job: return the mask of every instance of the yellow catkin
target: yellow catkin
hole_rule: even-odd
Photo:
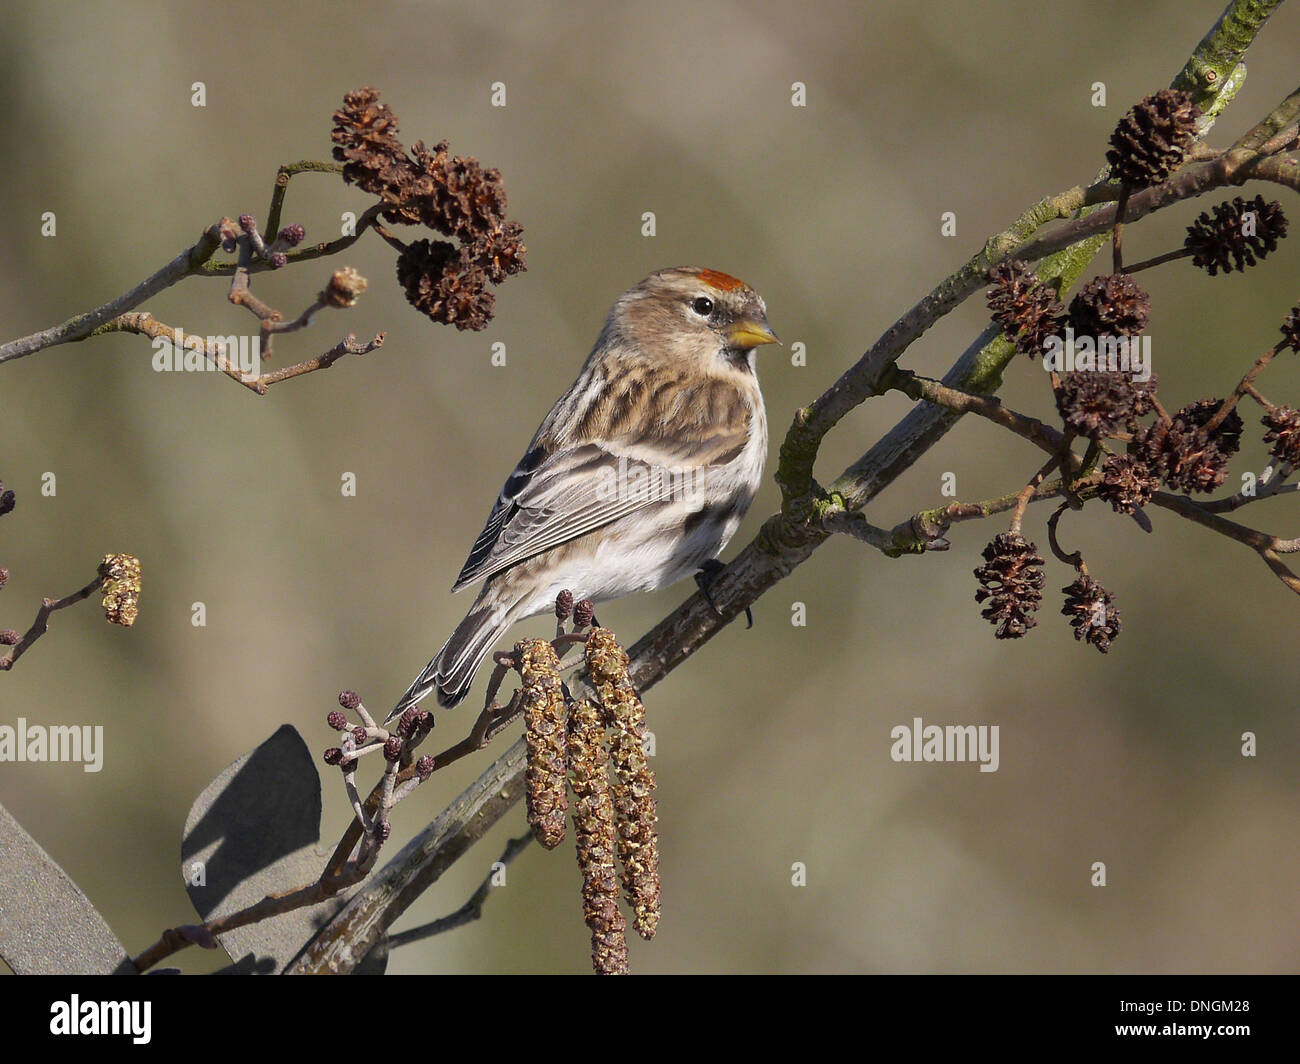
[[[550,643],[540,639],[520,641],[515,648],[523,684],[522,706],[525,722],[528,759],[525,777],[527,817],[536,839],[547,849],[552,849],[563,840],[565,833],[565,814],[568,807],[565,776],[566,740],[565,702],[563,688],[558,672],[558,658]]]
[[[573,705],[570,712],[568,738],[569,779],[574,796],[572,813],[576,836],[577,859],[583,878],[584,917],[591,932],[593,964],[598,974],[625,974],[629,971],[624,917],[618,906],[618,883],[615,866],[615,833],[613,805],[610,792],[600,710],[587,699]]]
[[[102,586],[103,596],[102,605],[107,620],[111,623],[130,628],[137,620],[142,570],[141,563],[135,557],[124,554],[110,554],[105,556],[98,569],[99,574],[103,581]]]
[[[609,732],[609,749],[614,778],[612,794],[624,894],[634,913],[634,928],[645,940],[654,936],[660,915],[660,891],[655,782],[644,747],[646,730],[644,706],[627,676],[629,658],[608,629],[598,628],[591,631],[586,644],[586,663],[601,704],[603,721]]]

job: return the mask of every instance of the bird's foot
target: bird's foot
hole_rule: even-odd
[[[719,574],[725,569],[725,565],[720,560],[715,558],[705,562],[695,574],[695,581],[707,603],[718,614],[722,613],[711,595],[711,589]],[[745,612],[747,621],[746,630],[753,628],[753,617],[751,608],[746,605]]]

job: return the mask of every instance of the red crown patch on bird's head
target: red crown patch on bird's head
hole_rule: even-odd
[[[697,274],[700,280],[714,288],[721,291],[732,291],[745,287],[743,282],[736,278],[722,272],[709,269],[700,269]]]

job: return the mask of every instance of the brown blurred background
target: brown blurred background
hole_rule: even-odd
[[[0,329],[5,340],[45,327],[129,289],[224,214],[263,217],[278,163],[329,156],[330,115],[346,90],[372,83],[399,116],[404,141],[441,139],[503,171],[513,215],[526,225],[529,271],[498,289],[498,317],[478,335],[434,326],[402,300],[389,247],[369,236],[341,258],[371,279],[362,302],[280,342],[277,365],[325,350],[344,333],[388,332],[383,350],[256,396],[218,374],[155,374],[144,338],[100,337],[0,367],[0,478],[18,493],[18,509],[0,522],[1,626],[25,629],[40,598],[79,588],[106,551],[133,552],[145,565],[140,619],[132,632],[107,626],[92,603],[65,612],[0,686],[0,721],[104,724],[107,762],[99,775],[72,765],[0,765],[0,799],[89,893],[133,953],[192,914],[177,871],[181,828],[193,797],[224,767],[289,720],[317,751],[332,743],[323,718],[345,686],[383,708],[403,690],[469,604],[447,591],[502,482],[539,420],[578,369],[615,295],[656,267],[696,263],[738,274],[763,294],[787,348],[760,352],[773,437],[915,300],[1038,197],[1091,178],[1116,120],[1137,98],[1166,84],[1222,8],[1218,0],[1135,4],[544,4],[496,1],[476,4],[10,4],[0,45],[3,98]],[[1118,597],[1125,629],[1108,658],[1076,642],[1057,609],[1069,572],[1053,563],[1039,627],[1023,642],[996,644],[972,597],[979,550],[1003,523],[960,526],[949,553],[894,561],[840,537],[757,604],[755,629],[729,628],[648,696],[660,789],[664,918],[655,942],[631,944],[636,972],[1295,971],[1299,802],[1294,599],[1250,551],[1156,509],[1151,537],[1097,503],[1063,521],[1063,538]],[[1254,271],[1211,279],[1183,262],[1143,276],[1156,305],[1150,331],[1167,407],[1228,390],[1297,297],[1298,237]],[[589,971],[571,843],[558,852],[526,851],[478,924],[394,954],[392,971]],[[884,526],[939,501],[940,475],[954,471],[962,500],[1015,489],[1041,459],[1025,443],[969,418],[869,511]],[[1249,81],[1211,141],[1223,145],[1293,89],[1300,10],[1281,10],[1251,52]],[[892,763],[889,730],[912,719],[1001,726],[1001,769]],[[220,280],[193,279],[144,306],[197,334],[247,330]],[[369,201],[331,176],[295,179],[283,218],[326,240]],[[457,909],[524,819],[519,809],[419,902],[404,925]],[[891,396],[856,410],[826,442],[817,471],[829,480],[892,425],[908,404]],[[904,365],[939,374],[986,320],[976,298],[909,350]],[[396,813],[395,840],[404,840],[489,762],[486,753],[440,775]],[[687,585],[603,607],[600,617],[630,643],[694,589]],[[1213,200],[1178,208],[1129,231],[1130,259],[1166,251]],[[291,314],[310,302],[331,265],[258,276],[254,291]],[[1040,371],[1016,363],[1003,395],[1045,418],[1052,406]],[[1247,511],[1249,522],[1293,536],[1295,506],[1278,501]],[[346,824],[345,794],[332,772],[324,790],[328,843]],[[1294,355],[1266,374],[1269,396],[1297,403]],[[779,501],[769,477],[728,558]],[[439,746],[470,727],[469,704],[440,715]],[[1263,466],[1253,407],[1240,471]],[[938,235],[943,211],[957,212],[957,238]],[[790,366],[790,342],[807,344],[807,368]],[[1109,886],[1089,886],[1092,862],[1106,862]],[[57,213],[58,237],[39,236],[43,211]],[[1240,756],[1245,730],[1259,735],[1259,757]],[[656,212],[658,236],[641,237],[641,212]],[[807,83],[807,108],[790,106],[793,81]],[[358,498],[340,496],[342,473],[357,474]],[[507,83],[507,107],[488,106],[495,81]],[[190,106],[192,82],[206,82],[207,107]],[[792,602],[806,603],[808,627],[791,627]],[[1089,105],[1095,81],[1107,84],[1108,107]],[[207,627],[190,626],[193,602],[207,604]],[[495,341],[507,344],[508,367],[490,366]],[[57,497],[39,495],[44,472],[57,474]],[[1043,545],[1044,506],[1025,525]],[[791,887],[792,863],[806,863],[807,887]]]

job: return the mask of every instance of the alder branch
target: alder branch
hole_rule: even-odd
[[[376,945],[394,919],[502,817],[523,796],[527,751],[526,741],[521,737],[486,771],[379,871],[306,947],[285,974],[336,974],[350,971]]]
[[[1127,224],[1177,203],[1218,189],[1243,185],[1251,178],[1281,184],[1300,193],[1300,166],[1291,156],[1265,157],[1257,153],[1230,150],[1210,161],[1189,164],[1179,169],[1164,183],[1132,194],[1125,209],[1125,220]],[[1012,257],[1032,262],[1097,234],[1109,232],[1115,225],[1118,210],[1117,205],[1104,207],[1084,217],[1065,223],[1046,236],[1025,243],[1012,251]],[[1112,185],[1103,195],[1116,191]]]
[[[946,536],[951,526],[958,523],[985,518],[1012,510],[1019,504],[1023,491],[1018,491],[973,503],[956,502],[918,512],[887,531],[871,526],[861,512],[828,507],[823,513],[822,527],[832,532],[843,533],[876,547],[889,557],[897,557],[906,554],[950,549]],[[1062,496],[1067,490],[1064,481],[1059,478],[1036,486],[1027,499],[1028,504]],[[1078,490],[1081,484],[1077,481],[1070,486],[1072,490]]]
[[[223,218],[206,228],[194,245],[182,252],[163,267],[120,296],[99,307],[75,316],[56,326],[0,344],[0,363],[25,357],[61,344],[80,341],[107,331],[131,331],[104,329],[106,325],[161,292],[192,276],[234,276],[241,267],[237,262],[210,262],[231,236],[235,224],[228,218]],[[334,255],[348,248],[376,223],[384,205],[375,203],[359,217],[353,232],[335,240],[286,252],[287,265]],[[273,208],[282,205],[283,191],[278,179],[287,172],[339,172],[333,164],[300,162],[280,169],[275,189],[281,194],[278,202],[273,198]],[[247,272],[260,272],[276,268],[263,258],[245,264]]]
[[[1278,556],[1283,553],[1293,553],[1300,549],[1300,540],[1285,540],[1229,520],[1199,505],[1188,497],[1164,492],[1156,492],[1152,497],[1153,503],[1255,550],[1284,585],[1300,595],[1300,578]]]
[[[44,598],[33,622],[27,631],[12,645],[10,652],[0,659],[0,671],[8,671],[34,642],[46,633],[50,615],[54,612],[85,600],[99,590],[104,581],[103,575],[97,575],[95,579],[79,590],[59,599]]]
[[[923,400],[946,408],[958,414],[973,413],[1015,433],[1050,454],[1056,455],[1067,442],[1063,433],[1031,416],[1023,414],[1007,406],[995,396],[968,392],[916,374],[912,372],[894,368],[886,381],[890,386],[916,400]]]
[[[388,944],[390,949],[414,943],[458,928],[481,918],[483,906],[493,889],[493,881],[497,874],[496,865],[507,866],[534,841],[534,836],[529,833],[522,836],[510,839],[494,866],[465,904],[449,915],[389,937]]]
[[[906,314],[816,402],[798,413],[783,445],[777,477],[783,496],[782,513],[772,516],[711,591],[711,602],[696,594],[632,649],[634,681],[645,691],[807,557],[834,531],[846,532],[896,555],[937,548],[950,523],[1003,512],[1071,489],[1064,481],[1041,482],[1055,464],[1078,467],[1068,436],[989,399],[1010,356],[1009,345],[985,332],[939,383],[895,370],[896,359],[930,326],[983,286],[985,271],[1049,221],[1062,219],[1113,198],[1114,188],[1097,184],[1042,201]],[[523,762],[515,755],[521,740],[400,855],[332,921],[296,966],[298,970],[348,970],[408,904],[518,799]],[[1022,491],[983,503],[950,505],[915,515],[888,532],[871,526],[859,509],[938,440],[961,415],[973,412],[1015,431],[1055,456]],[[832,507],[816,505],[825,497],[811,475],[822,437],[854,406],[892,387],[934,405],[917,408],[835,482]],[[248,249],[267,259],[265,245],[251,232],[238,264],[200,262],[191,272],[234,274],[231,298],[258,316],[265,336],[304,327],[323,303],[318,302],[289,323],[247,291],[248,274],[258,267]],[[262,395],[270,384],[327,366],[346,353],[363,353],[352,336],[316,359],[254,378],[233,370],[223,345],[204,345],[205,358],[241,383]],[[1097,225],[1059,246],[1063,253],[1042,272],[1062,290],[1076,279],[1100,244],[1086,238],[1107,229],[1102,208],[1086,217]],[[1294,160],[1224,156],[1197,165],[1217,167],[1221,180],[1258,176],[1289,183],[1295,173]],[[105,321],[90,331],[135,331],[150,335],[175,332],[144,313],[115,328]],[[264,915],[301,896],[319,900],[328,878],[319,883],[265,899]],[[292,168],[280,168],[270,216],[276,224]],[[290,261],[329,253],[332,246],[351,244],[363,227],[356,235],[287,256]],[[169,932],[177,942],[198,940],[213,930],[210,924],[199,933]],[[1267,536],[1266,560],[1285,550],[1288,543]],[[245,923],[262,918],[256,906],[235,915]],[[385,773],[385,793],[391,798],[398,773]],[[367,814],[356,797],[358,821],[364,829]],[[475,810],[470,818],[454,815],[460,805]],[[374,207],[365,225],[374,225],[379,208]],[[1259,537],[1265,534],[1223,522]],[[486,727],[473,749],[488,738]],[[382,333],[364,351],[382,343]]]
[[[138,306],[146,300],[198,271],[221,246],[223,222],[217,222],[205,229],[197,242],[155,273],[119,297],[91,311],[77,315],[57,326],[0,345],[0,363],[27,356],[52,346],[85,339],[110,320]]]
[[[1300,484],[1285,483],[1290,470],[1276,471],[1271,467],[1257,478],[1258,489],[1249,495],[1245,490],[1221,499],[1199,504],[1202,509],[1211,513],[1231,512],[1251,503],[1283,494],[1292,493],[1300,489]]]
[[[374,350],[384,344],[385,334],[380,332],[370,341],[358,341],[354,334],[349,334],[324,353],[287,367],[259,374],[245,374],[230,358],[226,343],[185,333],[156,319],[147,312],[132,312],[124,314],[100,327],[99,332],[129,332],[153,338],[166,338],[174,344],[177,351],[190,350],[199,352],[218,370],[259,395],[265,395],[272,385],[304,374],[328,368],[347,354],[362,355]]]

